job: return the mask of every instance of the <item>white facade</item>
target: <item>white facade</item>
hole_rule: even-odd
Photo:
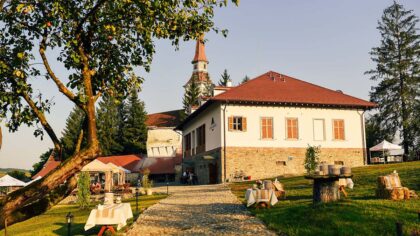
[[[177,153],[181,147],[182,143],[182,137],[180,133],[173,130],[173,128],[168,128],[151,128],[148,130],[147,149],[147,157],[175,157]]]
[[[191,133],[204,124],[206,127],[205,132],[206,142],[205,151],[207,151],[224,146],[229,147],[259,147],[288,148],[292,147],[299,148],[305,148],[309,145],[319,145],[323,148],[365,148],[364,117],[364,110],[348,109],[295,107],[251,105],[233,105],[213,104],[184,126],[183,135]],[[230,116],[239,116],[247,118],[247,131],[228,131],[228,120]],[[271,117],[273,120],[273,139],[262,139],[260,123],[262,117]],[[298,139],[287,139],[286,130],[286,118],[296,118],[298,121]],[[334,140],[333,135],[333,120],[344,120],[344,140]],[[196,138],[193,135],[192,148],[194,148]]]

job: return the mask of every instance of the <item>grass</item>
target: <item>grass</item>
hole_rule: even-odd
[[[287,195],[287,200],[282,200],[271,209],[258,209],[250,208],[251,213],[261,219],[267,226],[280,234],[291,235],[395,235],[395,222],[402,222],[404,233],[409,236],[414,231],[420,232],[420,220],[417,215],[420,210],[420,200],[416,199],[400,201],[384,200],[375,198],[376,180],[377,176],[390,173],[394,170],[398,171],[403,186],[413,190],[420,194],[420,161],[395,164],[379,165],[361,167],[351,169],[354,175],[353,180],[355,184],[353,190],[348,190],[349,196],[345,199],[335,203],[319,205],[314,207],[312,203],[312,181],[299,177],[279,178],[280,182],[284,183]],[[244,182],[240,183],[234,183],[230,185],[232,191],[239,199],[245,203],[244,194],[246,189],[250,187],[253,182]]]
[[[80,210],[77,205],[57,205],[43,214],[13,225],[9,227],[7,231],[8,235],[31,236],[65,235],[67,235],[67,226],[65,223],[65,217],[69,211],[74,215],[74,220],[72,226],[72,235],[97,235],[100,229],[100,226],[96,226],[88,231],[84,231],[84,226],[91,210]],[[150,196],[139,196],[139,210],[147,208],[156,203],[160,200],[167,197],[167,195],[154,195]],[[136,202],[134,198],[124,202],[130,202],[134,216],[134,218],[137,218],[136,209]],[[127,223],[127,225],[131,225],[134,219],[130,219]],[[122,229],[118,232],[123,232],[128,228],[127,226]],[[0,235],[4,235],[4,231],[0,231]]]

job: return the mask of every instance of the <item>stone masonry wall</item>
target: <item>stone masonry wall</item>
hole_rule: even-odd
[[[304,163],[306,148],[266,148],[244,147],[227,147],[226,152],[227,159],[226,160],[226,174],[228,179],[232,180],[236,173],[241,171],[247,176],[251,176],[252,180],[266,178],[284,175],[297,175],[305,173]],[[363,152],[363,148],[321,148],[320,161],[329,164],[337,164],[341,163],[349,167],[362,166],[364,163]]]

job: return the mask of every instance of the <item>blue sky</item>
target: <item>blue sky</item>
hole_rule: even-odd
[[[363,73],[374,66],[370,59],[369,52],[371,48],[378,45],[380,37],[376,27],[383,10],[393,2],[386,0],[356,0],[348,1],[326,0],[311,1],[281,0],[242,0],[239,7],[231,6],[216,10],[215,21],[217,26],[229,29],[228,38],[212,33],[207,34],[206,52],[209,62],[209,73],[215,83],[220,79],[220,75],[226,67],[236,85],[246,74],[252,78],[268,71],[272,70],[333,89],[339,89],[348,94],[368,100],[371,86],[375,84]],[[145,101],[147,111],[151,113],[168,110],[178,109],[182,107],[183,86],[190,76],[192,71],[191,61],[194,55],[194,42],[181,43],[179,50],[174,50],[169,41],[156,41],[156,52],[150,73],[140,72],[146,79],[139,97]],[[42,141],[32,136],[33,128],[22,127],[16,134],[3,133],[3,148],[0,152],[0,168],[13,167],[29,169],[38,160],[40,154],[52,146],[47,136]],[[47,96],[53,99],[56,104],[48,118],[53,127],[60,135],[72,106],[57,90],[50,81],[34,81],[35,86]],[[407,9],[412,9],[419,17],[420,13],[420,0],[404,0],[399,2]],[[53,63],[56,72],[61,78],[66,76],[65,69],[57,63]],[[52,60],[57,52],[49,52]]]

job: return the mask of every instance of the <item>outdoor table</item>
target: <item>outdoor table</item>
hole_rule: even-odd
[[[340,200],[339,181],[340,178],[350,178],[354,175],[350,174],[343,175],[305,175],[305,179],[313,179],[313,204],[322,203],[326,203]]]
[[[261,191],[265,191],[263,190],[257,189],[256,190],[249,188],[251,189],[247,189],[245,194],[245,198],[247,202],[247,207],[248,207],[256,203],[264,202],[270,204],[268,205],[274,206],[278,201],[274,191],[272,190],[264,190],[270,192],[268,194],[268,198],[266,199],[262,199],[261,196]]]
[[[112,225],[117,225],[117,230],[119,230],[127,224],[127,220],[133,217],[133,214],[129,203],[122,203],[118,204],[103,205],[103,208],[99,206],[92,210],[86,223],[84,229],[86,231],[92,228],[96,225],[102,225],[101,230],[98,235],[102,235],[103,232],[107,229],[113,230]]]

